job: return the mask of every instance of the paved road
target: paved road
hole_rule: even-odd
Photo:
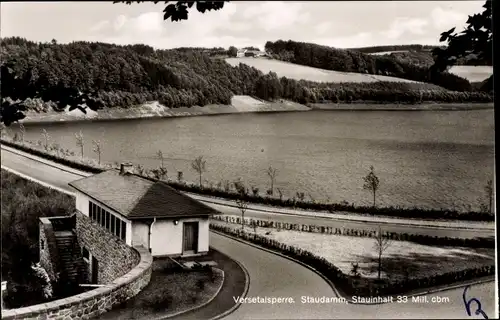
[[[372,306],[345,304],[304,304],[300,302],[301,296],[308,295],[316,297],[326,296],[330,297],[334,295],[333,291],[322,278],[313,272],[289,260],[242,243],[216,234],[210,233],[211,246],[243,264],[250,274],[250,287],[247,297],[293,297],[296,303],[288,304],[262,304],[256,305],[244,304],[226,319],[294,319],[364,318],[467,318],[462,299],[463,289],[456,289],[430,295],[429,302],[433,296],[447,297],[451,302],[438,304],[424,304],[412,303],[400,304],[396,303]],[[8,156],[7,152],[2,152],[2,165],[15,170],[20,173],[61,189],[69,190],[68,182],[77,179],[77,175],[51,167],[36,161]],[[470,289],[469,296],[479,298],[484,310],[491,318],[494,314],[494,295],[495,285],[493,281],[488,283],[474,286]]]
[[[21,174],[27,175],[37,180],[46,182],[64,190],[73,191],[67,184],[71,181],[82,178],[82,176],[75,173],[76,170],[65,171],[50,166],[30,158],[24,157],[18,154],[10,152],[2,148],[1,153],[1,158],[2,166],[12,169]],[[277,221],[284,221],[292,223],[321,225],[339,228],[349,228],[363,230],[370,230],[374,231],[378,229],[379,224],[375,223],[355,221],[342,221],[320,217],[279,214],[259,211],[249,209],[245,214],[246,217],[253,217],[261,219],[271,219]],[[459,229],[447,227],[432,227],[413,225],[389,224],[382,225],[384,231],[401,233],[418,234],[447,237],[465,238],[488,237],[494,237],[494,229]],[[226,214],[240,215],[240,211],[236,208],[228,206],[210,203],[206,204]]]
[[[288,220],[294,216],[301,216],[310,217],[322,220],[342,221],[355,222],[366,224],[367,223],[380,224],[384,225],[389,224],[397,225],[416,226],[441,227],[445,228],[460,229],[494,230],[495,222],[475,221],[445,220],[440,220],[400,218],[376,215],[378,216],[365,214],[348,212],[329,212],[304,210],[296,208],[272,207],[267,205],[252,203],[248,203],[248,209],[261,213],[265,216],[277,215],[288,216]],[[216,204],[226,206],[238,207],[235,201],[219,198],[212,197],[191,193],[185,193],[190,196],[203,202]]]
[[[334,296],[332,290],[322,278],[315,273],[289,260],[262,250],[216,234],[211,233],[210,240],[212,246],[241,263],[246,267],[250,275],[250,286],[247,297],[292,297],[296,303],[270,304],[243,304],[235,312],[224,319],[230,320],[249,319],[349,319],[354,318],[375,319],[390,319],[407,318],[422,319],[431,318],[452,319],[469,318],[465,312],[463,300],[463,288],[450,290],[428,295],[429,302],[434,297],[448,298],[450,302],[434,304],[411,303],[397,303],[377,305],[333,304],[301,304],[301,296],[309,296],[318,297],[325,296],[330,297]],[[469,290],[468,297],[475,297],[481,301],[484,311],[492,318],[495,312],[494,297],[495,284],[493,280],[489,283],[473,286]]]

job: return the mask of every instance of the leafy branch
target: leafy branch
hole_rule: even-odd
[[[188,14],[190,9],[195,5],[198,12],[203,13],[214,10],[215,11],[222,9],[225,3],[230,1],[177,1],[174,5],[173,1],[163,1],[165,5],[167,4],[163,11],[164,13],[164,20],[171,19],[172,23],[174,21],[188,20]],[[134,3],[142,3],[148,1],[115,1],[112,3],[124,3],[130,5]],[[154,4],[157,4],[162,1],[158,1],[154,1]]]
[[[447,47],[443,48],[436,48],[432,51],[435,62],[431,69],[432,72],[443,72],[449,67],[455,65],[460,58],[465,58],[485,63],[492,66],[492,55],[493,49],[492,44],[493,40],[492,25],[492,1],[488,0],[483,6],[484,10],[482,13],[470,15],[467,21],[467,27],[459,33],[455,32],[456,27],[442,33],[439,42],[447,42]]]

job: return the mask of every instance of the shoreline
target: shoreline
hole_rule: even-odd
[[[26,112],[26,118],[21,121],[27,124],[69,122],[102,121],[117,121],[147,119],[182,118],[201,116],[218,116],[238,114],[270,114],[290,112],[323,111],[385,111],[389,112],[408,111],[460,111],[483,110],[494,109],[494,103],[465,103],[461,104],[453,103],[439,103],[405,104],[381,104],[374,102],[356,102],[349,104],[343,103],[339,104],[333,103],[316,103],[304,105],[287,101],[282,102],[272,102],[268,103],[264,102],[257,106],[250,106],[246,108],[239,108],[233,105],[210,105],[203,107],[195,106],[188,108],[169,109],[161,106],[146,104],[134,109],[128,108],[103,109],[97,112],[90,110],[85,114],[77,110],[71,112],[67,111],[56,112],[51,110],[47,112],[38,112],[30,111]]]
[[[403,104],[399,105],[395,104],[361,104],[356,103],[350,104],[343,104],[327,103],[321,104],[315,103],[317,104],[310,104],[311,110],[330,111],[406,111],[460,111],[483,110],[494,109],[494,103],[465,103],[461,104],[455,103],[433,103],[411,104]],[[395,105],[397,107],[389,107],[387,106]]]

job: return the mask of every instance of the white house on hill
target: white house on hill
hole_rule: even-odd
[[[252,50],[245,49],[241,49],[237,51],[237,57],[257,57],[268,56],[267,52]]]
[[[132,246],[142,245],[150,250],[153,257],[201,255],[209,251],[209,217],[219,212],[179,192],[161,181],[154,182],[134,174],[130,164],[122,164],[120,170],[110,170],[69,183],[76,191],[76,209],[124,241],[127,245]]]

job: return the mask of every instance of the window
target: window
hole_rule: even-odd
[[[114,234],[118,237],[119,237],[121,233],[120,232],[121,222],[120,224],[121,220],[118,219],[116,222],[115,230]]]
[[[41,250],[44,250],[45,244],[44,240],[42,239],[40,244],[41,248]]]
[[[101,215],[100,207],[99,209],[98,207],[97,214],[97,221],[96,219],[97,223],[100,223]]]
[[[113,234],[123,240],[125,240],[126,236],[126,222],[120,219],[110,212],[102,208],[89,200],[89,215],[91,219],[99,224]]]
[[[105,212],[106,220],[105,225],[106,229],[108,229],[109,231],[110,227],[110,212],[106,211]]]
[[[82,254],[83,258],[89,260],[90,254],[88,250],[84,247],[82,249]]]
[[[102,226],[104,226],[104,210],[100,207],[98,207],[97,209],[97,213],[98,212],[101,214],[101,218],[99,220],[99,224]]]
[[[125,240],[126,236],[126,222],[122,221],[121,222],[121,239],[124,240]]]

